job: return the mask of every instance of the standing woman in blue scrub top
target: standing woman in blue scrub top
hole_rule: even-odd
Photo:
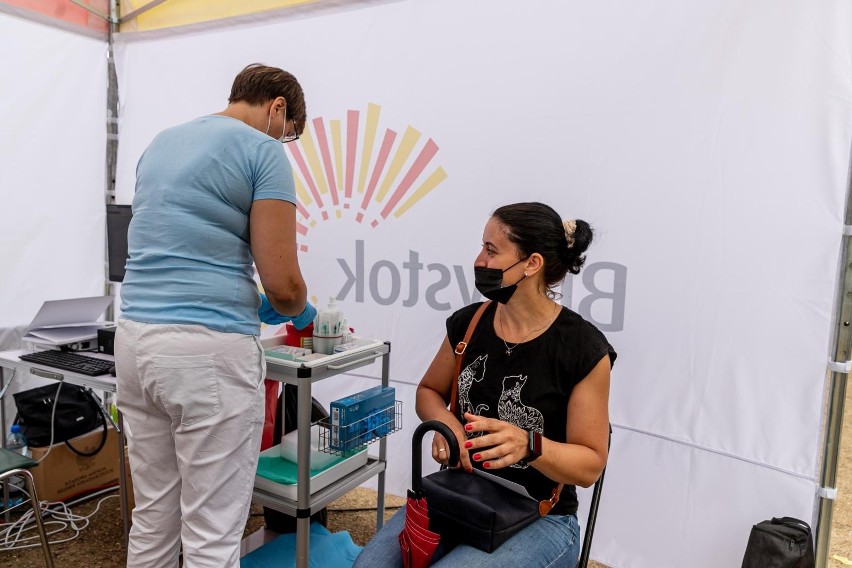
[[[230,568],[239,566],[239,545],[249,509],[264,416],[265,359],[258,339],[260,324],[292,321],[297,328],[305,328],[317,312],[306,300],[307,292],[297,259],[295,190],[292,170],[281,144],[297,139],[307,123],[303,90],[294,76],[278,68],[253,63],[236,75],[226,109],[168,129],[156,136],[138,162],[132,221],[128,232],[129,256],[121,296],[121,315],[116,338],[117,398],[127,429],[135,500],[127,559],[127,567],[176,568],[182,546],[184,568]],[[267,295],[260,294],[254,280],[254,264]]]

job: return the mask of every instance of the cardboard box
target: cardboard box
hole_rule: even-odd
[[[38,466],[31,469],[39,499],[51,501],[66,501],[96,489],[118,483],[119,476],[118,449],[118,434],[108,426],[106,444],[96,455],[89,457],[80,456],[71,451],[64,443],[55,444],[48,454],[48,447],[31,447],[32,459],[37,461],[47,454],[47,456]],[[71,444],[80,451],[89,452],[97,448],[101,440],[102,430],[100,429],[70,440]]]

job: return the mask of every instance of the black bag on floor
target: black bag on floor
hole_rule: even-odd
[[[760,522],[752,527],[743,561],[742,568],[814,568],[815,562],[813,543],[810,526],[803,521],[790,517],[782,517]]]
[[[297,428],[297,385],[285,384],[279,399],[273,433],[273,445],[280,444],[282,437]],[[296,533],[296,518],[285,513],[264,506],[263,511],[266,528],[278,533]],[[329,414],[316,399],[312,399],[311,423],[328,418]],[[324,508],[311,516],[311,522],[317,521],[326,527],[328,522],[328,508]]]
[[[97,454],[106,442],[107,434],[107,425],[99,403],[89,389],[78,385],[63,383],[55,383],[13,394],[18,413],[16,420],[27,440],[29,447],[47,447],[51,442],[51,433],[54,444],[63,442],[73,451],[79,455],[88,457]],[[100,446],[92,452],[88,453],[77,450],[67,441],[100,428],[104,429]]]

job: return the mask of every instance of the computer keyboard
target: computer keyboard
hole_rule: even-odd
[[[66,351],[47,350],[43,351],[33,352],[20,355],[21,360],[91,376],[97,376],[107,374],[114,365],[113,362]]]

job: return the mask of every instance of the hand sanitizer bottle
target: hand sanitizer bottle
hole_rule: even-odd
[[[313,351],[330,355],[334,353],[334,347],[342,341],[342,314],[339,310],[335,299],[333,296],[329,298],[328,308],[319,310],[315,320],[313,336]]]

